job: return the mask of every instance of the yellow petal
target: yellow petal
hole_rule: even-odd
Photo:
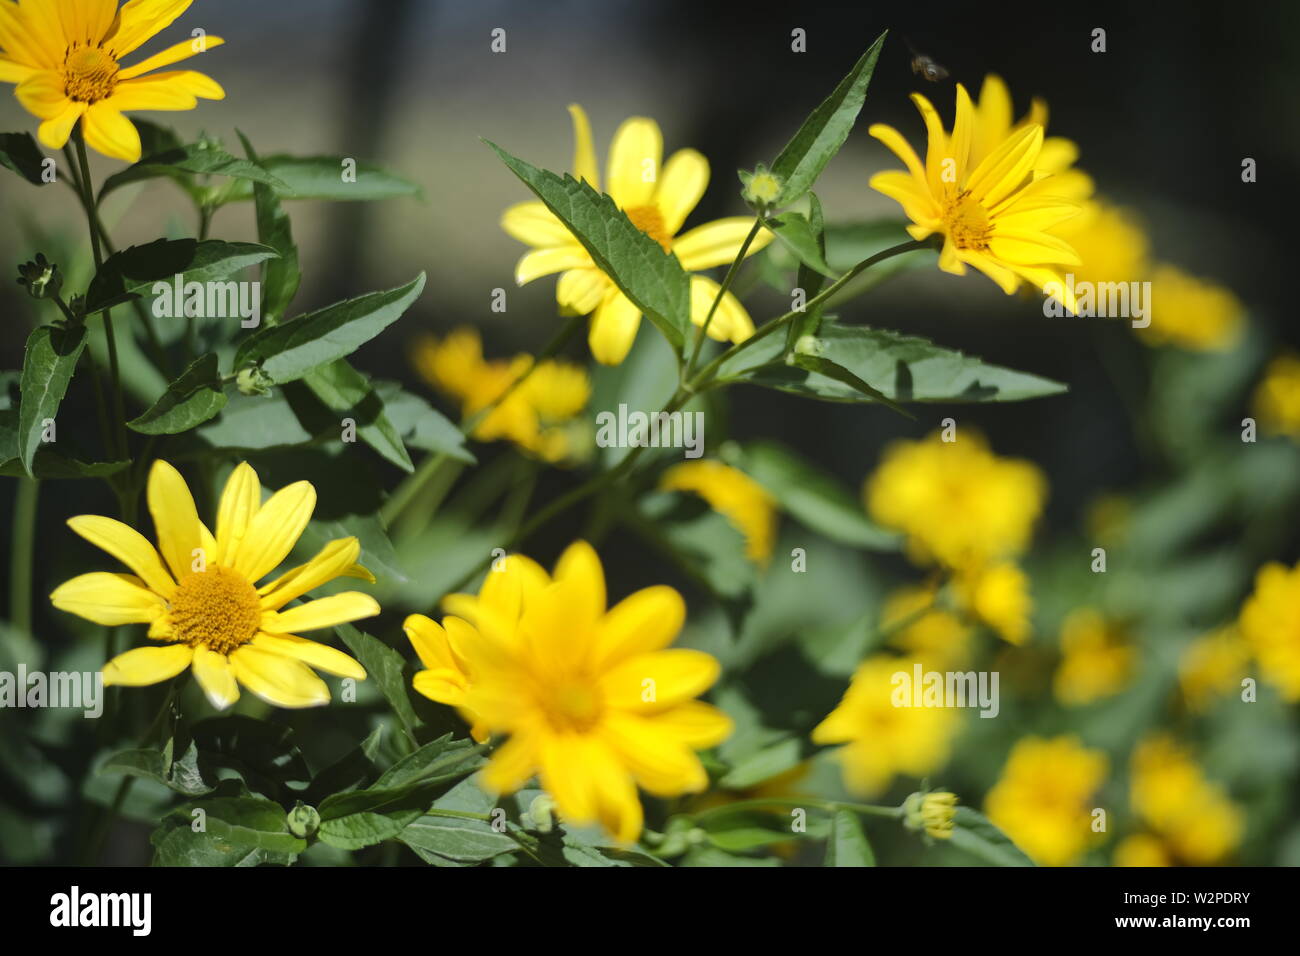
[[[620,291],[612,291],[599,307],[593,316],[589,333],[589,347],[596,361],[606,365],[618,365],[623,361],[635,340],[641,314],[639,309]]]
[[[324,584],[342,576],[354,565],[360,553],[360,542],[354,537],[332,540],[307,563],[288,572],[262,591],[261,606],[266,609],[279,609],[291,601]]]
[[[661,713],[650,715],[646,719],[654,724],[660,732],[674,735],[685,745],[695,750],[715,746],[729,737],[734,729],[734,723],[728,715],[714,706],[698,701],[687,701]]]
[[[706,158],[696,150],[684,149],[676,152],[667,160],[655,197],[655,202],[664,220],[664,231],[669,236],[675,236],[705,193],[710,177],[710,169]]]
[[[956,108],[953,132],[948,145],[948,155],[953,159],[955,166],[955,183],[961,183],[964,179],[968,166],[974,132],[974,110],[969,96],[963,85],[959,83],[956,86]]]
[[[972,155],[976,164],[1005,139],[1011,130],[1013,115],[1011,97],[1004,81],[995,74],[987,74],[980,89],[975,132],[972,144]]]
[[[316,669],[336,676],[361,680],[366,679],[367,674],[361,664],[347,654],[332,647],[291,634],[274,634],[260,631],[254,638],[250,645],[262,650],[296,659]]]
[[[870,187],[900,203],[904,211],[914,222],[930,221],[939,219],[940,211],[931,194],[920,186],[914,176],[909,173],[898,170],[890,170],[874,174],[868,183]]]
[[[407,617],[403,624],[404,631],[424,666],[429,669],[448,669],[459,670],[459,664],[454,658],[446,631],[436,622],[423,614],[412,614]]]
[[[533,200],[516,204],[506,209],[502,216],[501,225],[505,232],[514,238],[528,245],[542,248],[575,244],[576,239],[554,214],[540,201]]]
[[[131,110],[182,111],[194,109],[198,104],[196,97],[178,85],[154,78],[144,78],[119,84],[111,96],[101,102],[106,107],[121,112]]]
[[[107,100],[89,106],[84,116],[82,127],[87,145],[106,156],[132,163],[140,160],[142,147],[139,134],[134,125]]]
[[[60,35],[56,37],[43,31],[38,24],[32,23],[23,10],[13,3],[0,3],[0,46],[5,52],[8,59],[31,69],[55,69],[61,66],[67,43]]]
[[[1024,185],[1029,176],[1040,149],[1043,137],[1042,126],[1031,125],[1011,137],[991,155],[982,160],[969,177],[966,187],[973,199],[980,202],[987,208],[992,207]]]
[[[516,733],[494,752],[489,763],[482,772],[480,779],[486,789],[497,794],[512,793],[524,785],[537,769],[539,756],[533,739],[528,735]]]
[[[600,190],[597,164],[589,120],[583,108],[577,104],[569,104],[568,109],[572,119],[575,146],[571,172],[575,179],[588,182],[593,188]]]
[[[466,700],[466,683],[464,675],[459,671],[448,668],[438,668],[419,671],[413,676],[412,685],[417,692],[436,702],[451,706],[461,706]]]
[[[669,646],[679,633],[685,621],[685,603],[678,591],[663,585],[649,587],[636,592],[619,602],[600,622],[596,639],[596,659],[600,667],[609,667],[635,656],[661,650]]]
[[[296,659],[263,650],[251,644],[246,644],[233,651],[229,658],[237,680],[252,693],[274,705],[289,708],[313,707],[327,704],[330,699],[328,686],[305,664]]]
[[[944,191],[943,168],[944,160],[952,158],[949,153],[947,137],[937,111],[925,96],[919,93],[913,93],[910,97],[920,112],[927,128],[926,178],[930,191],[936,195],[942,195]]]
[[[607,179],[607,190],[620,208],[626,210],[651,204],[660,175],[660,166],[662,158],[662,135],[658,124],[649,118],[633,117],[624,121],[615,134],[609,156]]]
[[[55,607],[105,626],[152,622],[162,613],[166,606],[164,599],[146,588],[142,580],[134,575],[95,572],[74,577],[57,588],[49,597]]]
[[[189,8],[193,0],[128,0],[120,10],[117,30],[110,35],[106,45],[118,59],[133,51],[169,26]]]
[[[309,522],[316,503],[316,491],[309,481],[298,481],[278,491],[260,507],[249,522],[244,536],[238,543],[233,556],[233,567],[251,582],[256,582],[276,568],[291,551]]]
[[[239,691],[232,667],[226,655],[212,651],[205,647],[194,648],[193,671],[195,678],[212,706],[219,710],[227,709],[239,699]]]
[[[640,833],[643,820],[641,808],[632,779],[609,744],[594,737],[556,737],[544,739],[541,749],[541,780],[543,788],[554,797],[561,817],[578,825],[596,822],[622,842],[633,842]]]
[[[128,80],[208,51],[224,44],[224,39],[214,36],[207,36],[202,39],[201,49],[195,49],[197,41],[193,39],[182,41],[134,65],[121,69],[118,75],[118,80]]]
[[[15,95],[25,110],[39,118],[47,120],[62,116],[71,102],[65,93],[65,84],[60,74],[50,71],[42,71],[31,75],[16,87]]]
[[[193,655],[193,649],[187,645],[174,644],[160,647],[140,647],[116,656],[104,665],[103,672],[104,685],[133,686],[145,686],[161,682],[177,675],[190,665]]]
[[[586,315],[595,310],[612,288],[611,280],[598,268],[587,268],[571,269],[563,273],[558,280],[556,290],[556,300],[559,305],[573,315]]]
[[[601,736],[618,753],[621,763],[629,769],[643,789],[658,796],[673,796],[705,789],[708,783],[708,776],[698,758],[674,736],[660,732],[651,721],[632,714],[612,713],[601,722]]]
[[[516,267],[515,276],[516,282],[521,286],[540,277],[568,270],[594,267],[589,253],[575,240],[571,240],[569,244],[533,250],[522,257]]]
[[[292,633],[326,628],[377,615],[381,609],[373,597],[359,592],[344,592],[311,601],[280,612],[268,611],[263,613],[263,626],[268,630],[278,634]]]
[[[232,472],[224,487],[219,504],[216,528],[217,551],[216,562],[223,565],[232,562],[251,519],[261,505],[261,486],[257,473],[247,462],[241,462]]]
[[[908,170],[917,181],[919,187],[923,188],[927,193],[931,192],[925,170],[915,151],[902,135],[895,128],[882,124],[874,124],[868,130],[869,134],[883,143],[903,161]]]
[[[187,70],[158,73],[121,83],[108,102],[114,101],[119,93],[142,88],[168,86],[190,97],[214,100],[223,100],[226,95],[223,87],[215,80],[201,72]],[[118,109],[187,109],[193,107],[169,106],[147,107],[133,106],[122,106]]]
[[[0,82],[19,84],[28,79],[38,71],[37,67],[18,62],[7,57],[0,56]],[[0,41],[0,49],[4,48]]]
[[[695,697],[710,687],[720,674],[720,664],[709,654],[692,649],[674,648],[631,657],[608,671],[601,677],[600,684],[609,707],[641,711],[663,709]]]
[[[708,337],[718,341],[742,342],[755,332],[752,319],[736,297],[729,290],[721,299],[708,326]],[[720,289],[720,284],[705,276],[692,275],[690,288],[691,298],[691,318],[694,325],[703,327]]]
[[[558,561],[553,574],[554,581],[568,583],[576,586],[575,597],[577,602],[571,610],[585,622],[593,624],[606,610],[606,588],[603,568],[597,552],[585,541],[580,540],[572,543],[563,553]]]
[[[177,585],[164,566],[157,551],[139,532],[117,520],[98,515],[83,515],[69,519],[67,523],[74,532],[120,561],[143,580],[148,588],[165,598],[169,598]]]
[[[689,271],[695,271],[732,263],[756,221],[751,217],[729,217],[710,222],[694,228],[673,241],[673,250],[683,267]],[[773,234],[765,228],[758,233],[746,252],[747,258],[765,247],[773,240]]]
[[[989,242],[989,251],[995,258],[1004,262],[1028,265],[1053,264],[1078,265],[1082,262],[1072,246],[1060,239],[1040,231],[1019,231],[1003,228],[1000,224]]]
[[[184,479],[174,467],[160,459],[155,462],[150,471],[147,491],[148,507],[153,518],[161,552],[178,581],[194,572],[196,558],[201,557],[203,566],[216,562],[216,554],[209,552],[203,553],[204,541],[194,500]]]
[[[991,279],[1008,295],[1013,294],[1019,286],[1019,279],[1013,271],[987,255],[971,250],[962,253],[962,260],[982,272]]]

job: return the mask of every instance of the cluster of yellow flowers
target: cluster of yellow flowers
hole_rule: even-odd
[[[1096,609],[1084,607],[1073,610],[1062,626],[1060,645],[1062,659],[1054,677],[1054,692],[1059,701],[1068,706],[1081,706],[1118,693],[1129,683],[1136,667],[1137,655],[1122,627],[1103,617]]]

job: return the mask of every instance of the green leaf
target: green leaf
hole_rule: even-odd
[[[795,817],[789,812],[757,810],[741,806],[733,808],[725,806],[699,815],[695,824],[706,833],[710,843],[720,849],[732,852],[741,852],[810,836],[819,836],[825,828],[809,819],[809,829],[804,832],[795,831],[792,826]]]
[[[995,866],[1035,866],[1034,862],[999,829],[980,813],[968,807],[959,806],[954,817],[955,826],[949,841],[952,845],[964,850]]]
[[[793,351],[801,338],[806,335],[814,335],[820,327],[824,310],[824,302],[806,309],[791,322],[787,331],[786,353]],[[826,239],[823,209],[815,192],[809,192],[809,203],[808,227],[814,239],[819,261],[825,264],[826,248]],[[798,264],[796,282],[796,287],[802,290],[806,304],[819,294],[825,283],[826,275],[802,259]]]
[[[835,479],[801,458],[790,449],[771,441],[749,443],[741,452],[736,465],[781,501],[781,507],[808,528],[840,543],[871,550],[894,551],[900,547],[900,536],[882,529],[866,516],[862,503]]]
[[[154,856],[151,865],[158,867],[254,867],[262,865],[288,866],[297,858],[297,852],[267,850],[236,843],[210,832],[194,832],[188,822],[167,817],[151,835],[150,841],[154,847]]]
[[[661,331],[677,351],[682,349],[690,323],[689,278],[676,258],[633,224],[608,196],[598,193],[587,183],[536,168],[488,141],[489,146],[571,232],[589,253],[596,264]]]
[[[234,772],[249,788],[266,795],[282,795],[289,783],[306,783],[310,778],[309,768],[294,738],[292,728],[237,714],[201,720],[191,730],[192,740],[202,759],[205,772],[223,768]]]
[[[444,816],[424,815],[410,823],[397,837],[427,862],[438,865],[444,860],[462,863],[483,861],[520,850],[520,844],[507,834],[495,832],[489,823],[479,820]]]
[[[394,712],[409,738],[414,742],[416,728],[419,722],[407,693],[407,682],[403,675],[405,660],[397,651],[372,636],[361,631],[351,624],[338,626],[337,630],[344,642],[367,672],[369,679],[374,681]]]
[[[151,779],[179,793],[189,796],[199,796],[212,792],[216,785],[206,779],[199,767],[198,748],[191,742],[186,754],[181,759],[169,761],[162,751],[148,749],[126,750],[112,756],[100,767],[98,773],[108,775],[117,774]]]
[[[269,324],[275,324],[283,318],[301,283],[298,249],[293,237],[290,219],[284,210],[272,186],[262,183],[254,183],[253,193],[259,242],[277,252],[278,258],[264,262],[262,276],[262,317]],[[240,131],[239,135],[249,161],[258,162],[258,157],[249,140]]]
[[[32,184],[40,186],[45,184],[42,176],[45,157],[30,133],[0,133],[0,165],[22,177]]]
[[[798,212],[786,212],[763,222],[795,256],[801,263],[823,276],[835,277],[835,273],[825,261],[824,253],[818,232],[804,215]],[[816,295],[814,291],[808,294],[810,298]]]
[[[258,451],[276,447],[306,444],[312,441],[313,435],[302,427],[293,409],[282,394],[276,393],[268,396],[235,394],[229,396],[228,403],[217,420],[200,428],[195,434],[212,448],[235,451]]]
[[[154,435],[178,434],[192,429],[216,416],[227,404],[216,353],[209,353],[197,359],[174,381],[169,385],[165,393],[143,414],[127,423],[128,427],[141,434]]]
[[[272,801],[254,797],[218,797],[193,802],[178,808],[168,815],[190,825],[201,818],[207,835],[240,847],[278,853],[296,854],[307,848],[306,841],[292,835],[288,830],[286,814],[282,807]],[[197,817],[192,812],[197,809],[202,810],[204,815]]]
[[[384,403],[367,379],[344,359],[338,359],[332,363],[316,368],[303,377],[303,381],[316,397],[332,411],[352,417],[356,423],[357,435],[384,458],[408,473],[415,470],[400,434],[386,413]]]
[[[476,464],[476,457],[466,448],[465,437],[460,428],[422,398],[401,388],[399,383],[388,381],[373,382],[375,390],[384,403],[385,412],[406,446],[428,452],[445,454],[451,459],[468,464]]]
[[[791,354],[789,363],[796,367],[845,384],[867,398],[880,403],[909,418],[915,419],[914,415],[904,409],[877,389],[865,382],[851,371],[824,357],[795,352]]]
[[[225,280],[246,268],[260,263],[277,255],[273,249],[250,243],[231,243],[215,240],[196,241],[192,239],[174,240],[161,239],[154,242],[125,249],[108,258],[95,275],[88,289],[85,312],[89,315],[134,299],[161,282],[171,285],[179,274],[182,284]]]
[[[33,462],[48,420],[54,420],[74,374],[78,360],[87,343],[85,326],[67,328],[56,326],[43,326],[33,331],[27,341],[21,380],[21,393],[17,429],[17,456],[30,476],[33,472]]]
[[[993,365],[917,337],[863,327],[841,326],[826,322],[818,335],[818,356],[841,367],[894,402],[989,402],[1018,401],[1064,393],[1067,386],[1047,379]],[[764,341],[748,352],[740,354],[723,366],[720,376],[808,397],[841,402],[870,401],[859,389],[818,371],[793,367],[780,360],[783,344]]]
[[[481,748],[465,738],[455,739],[449,733],[420,747],[397,762],[376,781],[374,789],[394,789],[440,782],[464,776],[482,765]]]
[[[31,476],[40,480],[67,480],[103,478],[119,473],[130,466],[131,461],[86,462],[64,456],[46,447],[40,447],[37,451],[31,467]],[[0,477],[27,477],[27,472],[20,458],[13,457],[6,460],[0,459]]]
[[[298,380],[314,369],[346,356],[376,336],[399,318],[421,294],[425,284],[425,274],[421,273],[415,280],[399,288],[360,296],[258,331],[243,342],[236,355],[234,368],[238,370],[257,364],[271,383],[282,384]]]
[[[274,155],[261,158],[261,166],[279,181],[274,186],[276,197],[283,200],[371,201],[421,195],[418,185],[370,163],[356,163],[355,181],[344,180],[345,162],[350,164],[352,160],[339,156],[297,157],[285,155]],[[253,199],[253,191],[247,182],[234,182],[219,198],[221,203]]]
[[[836,810],[833,816],[831,832],[827,842],[825,865],[829,867],[872,867],[876,865],[874,854],[857,815],[850,810]]]
[[[867,87],[886,36],[883,32],[860,59],[827,99],[812,112],[796,134],[772,163],[771,171],[781,178],[783,186],[775,205],[784,206],[797,199],[810,189],[828,162],[842,147],[854,125],[864,101]]]
[[[123,186],[134,182],[163,177],[171,178],[187,186],[193,182],[192,177],[198,175],[219,175],[280,188],[288,188],[282,181],[255,162],[235,157],[214,144],[202,142],[179,146],[170,145],[164,151],[145,156],[138,162],[107,178],[100,190],[99,199],[100,203],[110,193]]]

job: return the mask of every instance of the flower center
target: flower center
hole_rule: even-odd
[[[205,571],[188,575],[178,586],[171,599],[170,616],[175,640],[195,647],[204,646],[218,653],[228,654],[237,647],[250,641],[257,632],[261,619],[261,608],[258,594],[242,575],[221,567],[214,566]]]
[[[657,206],[653,204],[631,208],[623,211],[637,228],[659,244],[667,252],[671,252],[672,246],[672,238],[668,233],[664,219]]]
[[[588,732],[598,721],[603,711],[603,702],[596,688],[590,682],[568,681],[551,688],[546,696],[545,705],[546,714],[553,727],[558,731]]]
[[[93,104],[111,96],[116,86],[119,66],[116,60],[106,51],[99,47],[74,47],[67,53],[63,70],[66,96],[75,101]]]
[[[971,199],[968,192],[961,192],[946,203],[943,216],[948,234],[957,247],[963,249],[986,250],[993,230],[987,211],[978,201]]]

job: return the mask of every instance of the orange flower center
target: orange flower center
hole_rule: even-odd
[[[214,566],[205,571],[192,574],[182,580],[170,600],[170,619],[175,640],[193,647],[204,646],[218,653],[226,654],[251,640],[260,626],[262,611],[258,593],[243,576],[231,570]]]
[[[623,211],[637,228],[659,244],[667,252],[671,252],[672,246],[672,237],[668,234],[666,225],[662,214],[655,204],[630,208]]]
[[[947,234],[958,248],[983,251],[987,250],[989,240],[993,233],[993,226],[986,210],[978,201],[971,199],[968,192],[961,192],[945,203],[943,217]]]
[[[570,680],[547,689],[543,705],[548,720],[556,730],[583,733],[591,730],[598,722],[604,710],[604,704],[598,691],[591,682]]]
[[[116,87],[119,68],[117,61],[106,51],[99,47],[72,47],[66,57],[63,70],[66,95],[72,100],[90,104],[106,99],[112,95]]]

